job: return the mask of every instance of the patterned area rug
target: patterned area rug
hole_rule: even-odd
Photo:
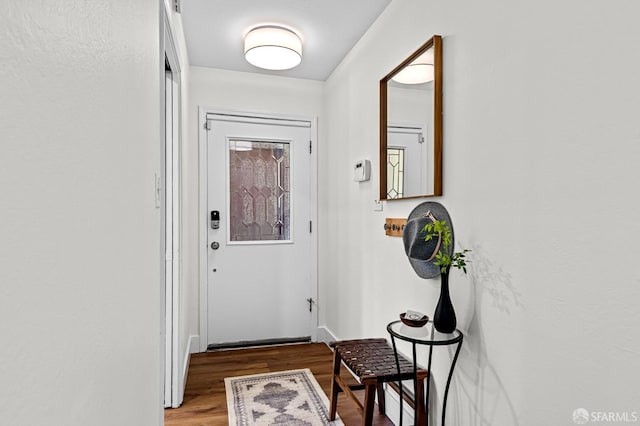
[[[225,378],[229,422],[229,426],[262,426],[270,425],[313,426],[330,425],[343,426],[342,422],[337,415],[335,422],[330,421],[328,417],[329,400],[313,376],[309,369],[303,369],[271,373]]]

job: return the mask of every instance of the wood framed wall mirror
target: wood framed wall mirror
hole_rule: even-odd
[[[425,197],[442,195],[442,36],[435,35],[388,74],[380,80],[380,200],[390,200]]]

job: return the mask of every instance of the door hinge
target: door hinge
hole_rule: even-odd
[[[181,13],[181,1],[179,0],[174,0],[174,8],[177,13]]]
[[[312,141],[309,141],[309,152],[311,155],[312,151]]]
[[[312,233],[312,222],[310,219],[309,224],[309,233]]]
[[[204,128],[208,131],[212,130],[211,129],[211,126],[209,120],[206,120],[204,124]]]

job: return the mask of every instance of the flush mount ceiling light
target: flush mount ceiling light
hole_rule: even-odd
[[[253,65],[264,69],[273,70],[284,70],[292,68],[296,66],[301,62],[302,56],[302,43],[300,38],[295,32],[283,27],[272,25],[255,27],[247,33],[244,39],[244,49],[245,59]]]
[[[420,84],[429,82],[434,80],[434,68],[433,49],[430,49],[413,62],[402,69],[402,70],[392,77],[392,80],[402,84]]]

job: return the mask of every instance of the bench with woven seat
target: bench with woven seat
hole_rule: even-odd
[[[379,412],[385,415],[384,389],[382,385],[386,382],[396,382],[400,380],[417,380],[416,397],[414,402],[418,404],[418,418],[416,424],[423,425],[425,418],[423,390],[423,385],[427,375],[427,370],[419,369],[414,373],[413,363],[399,354],[400,374],[398,372],[394,352],[385,339],[381,338],[374,339],[364,339],[337,341],[329,345],[334,349],[333,370],[329,415],[331,420],[335,420],[339,392],[344,392],[357,404],[362,413],[362,425],[367,426],[372,425],[375,396],[377,390]],[[357,377],[359,384],[348,385],[340,376],[342,363]],[[352,390],[364,390],[364,404],[362,404]]]

